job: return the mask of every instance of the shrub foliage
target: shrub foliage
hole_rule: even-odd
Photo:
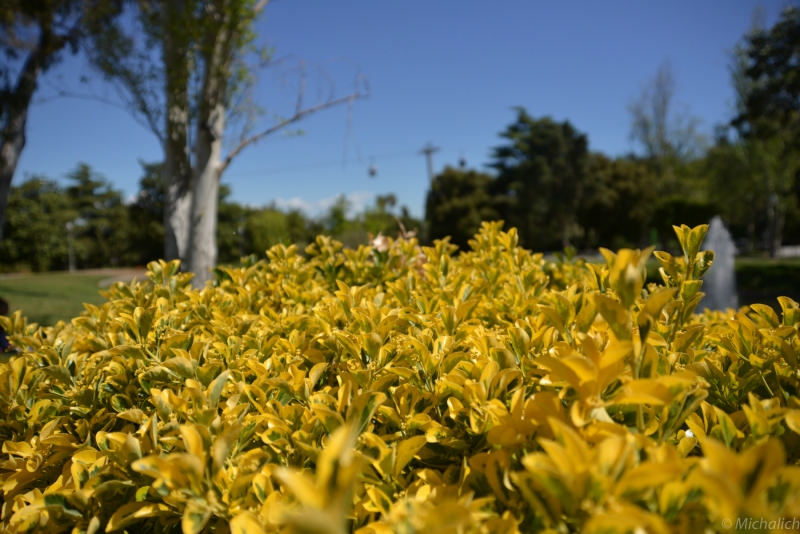
[[[354,250],[321,236],[304,251],[280,245],[267,250],[267,259],[216,271],[216,282],[197,292],[176,263],[150,263],[148,283],[114,284],[102,306],[91,306],[69,323],[41,329],[18,314],[1,320],[21,354],[0,365],[1,529],[10,532],[286,532],[345,533],[684,532],[722,529],[741,518],[774,521],[800,516],[800,376],[798,372],[800,305],[781,297],[781,314],[762,304],[735,311],[696,313],[703,276],[714,255],[699,249],[707,227],[675,227],[684,256],[656,252],[664,284],[645,284],[645,265],[651,250],[603,251],[603,266],[568,258],[551,260],[518,247],[516,233],[487,222],[460,256],[446,240],[421,248],[414,239],[381,240]]]

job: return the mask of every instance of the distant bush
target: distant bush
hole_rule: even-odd
[[[447,241],[420,248],[415,240],[380,239],[354,250],[321,236],[301,254],[295,246],[274,246],[262,261],[216,271],[216,283],[196,292],[176,263],[151,263],[149,284],[116,284],[105,293],[108,300],[66,323],[38,330],[17,314],[0,322],[23,353],[0,365],[2,529],[9,532],[314,532],[318,533],[455,532],[698,532],[740,527],[740,521],[781,521],[800,516],[800,379],[798,372],[800,305],[782,297],[780,316],[763,304],[724,313],[694,314],[713,253],[699,251],[707,227],[676,228],[683,256],[656,252],[664,284],[646,284],[644,267],[651,250],[602,250],[604,266],[573,260],[552,261],[517,247],[517,232],[486,224],[459,256]]]
[[[743,258],[736,261],[736,278],[741,302],[747,302],[774,300],[774,296],[779,295],[789,296],[795,299],[800,299],[800,259],[793,258],[777,259],[755,259]]]

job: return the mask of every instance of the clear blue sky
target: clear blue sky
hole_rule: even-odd
[[[278,57],[302,58],[310,71],[324,70],[335,83],[336,95],[346,95],[359,72],[370,81],[370,99],[358,101],[349,112],[345,107],[326,111],[299,124],[305,135],[271,137],[245,150],[223,176],[237,202],[258,206],[273,202],[304,207],[312,215],[327,207],[338,194],[347,194],[356,208],[373,202],[376,194],[392,193],[416,215],[422,215],[428,183],[425,160],[418,152],[429,141],[442,149],[433,156],[436,172],[464,157],[470,167],[483,169],[501,131],[514,120],[513,106],[524,106],[534,117],[546,116],[569,121],[589,137],[590,149],[617,156],[636,149],[629,139],[629,104],[665,60],[669,60],[676,80],[676,101],[702,120],[702,128],[710,134],[714,125],[730,118],[732,101],[727,54],[750,27],[754,8],[763,7],[766,25],[773,25],[785,1],[717,0],[642,1],[638,0],[572,1],[501,0],[493,1],[273,0],[257,25],[259,37],[274,47]],[[28,127],[28,142],[13,183],[35,173],[58,180],[84,161],[129,197],[137,193],[141,170],[138,161],[161,161],[161,151],[153,135],[120,110],[97,102],[60,98],[43,101],[32,109]],[[286,115],[291,110],[293,69],[286,67],[263,72],[257,100],[271,113]],[[61,76],[67,80],[84,71],[78,60],[70,60],[44,82],[46,94]],[[311,83],[306,100],[313,104],[320,86]],[[379,174],[371,179],[366,170],[374,162]]]

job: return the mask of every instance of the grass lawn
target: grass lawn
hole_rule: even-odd
[[[9,302],[10,314],[19,309],[31,321],[44,325],[53,325],[59,320],[68,320],[78,315],[84,310],[83,303],[99,304],[106,300],[100,294],[100,282],[109,279],[109,274],[94,274],[60,272],[37,274],[13,275],[0,277],[0,296]]]

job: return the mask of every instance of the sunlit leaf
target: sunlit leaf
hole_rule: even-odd
[[[106,532],[114,532],[128,527],[144,519],[154,517],[172,515],[176,513],[166,505],[161,503],[135,502],[131,502],[123,505],[116,510],[109,519],[106,528]]]
[[[238,514],[231,519],[230,524],[230,530],[231,534],[261,534],[265,532],[261,521],[251,512],[246,511]]]

